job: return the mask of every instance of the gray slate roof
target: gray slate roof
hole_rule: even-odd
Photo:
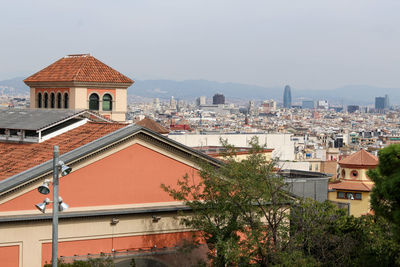
[[[66,110],[44,109],[0,109],[0,128],[5,129],[28,130],[39,130],[56,123],[72,117],[76,116],[86,111],[78,110]]]

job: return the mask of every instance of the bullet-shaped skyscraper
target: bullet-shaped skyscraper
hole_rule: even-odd
[[[286,85],[284,89],[283,102],[284,109],[285,108],[291,108],[292,99],[291,96],[291,89],[289,85]]]

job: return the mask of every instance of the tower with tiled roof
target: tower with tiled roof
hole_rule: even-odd
[[[361,150],[339,161],[339,167],[340,181],[332,183],[328,186],[330,190],[329,195],[329,200],[351,204],[349,209],[351,214],[357,216],[368,213],[370,210],[370,193],[374,185],[374,184],[369,178],[367,174],[367,170],[376,168],[379,162],[377,157],[362,149]]]
[[[80,54],[78,55],[69,55],[62,58],[47,67],[25,79],[24,81],[30,88],[30,107],[44,109],[87,109],[95,111],[104,116],[116,121],[125,121],[127,106],[127,88],[135,82],[117,71],[103,63],[89,54]]]

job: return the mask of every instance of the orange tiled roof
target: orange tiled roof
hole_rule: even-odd
[[[88,122],[86,124],[55,137],[41,143],[34,143],[30,144],[24,143],[14,143],[0,142],[0,181],[52,159],[53,145],[58,145],[60,150],[60,155],[73,150],[79,147],[126,126],[126,124],[118,123],[100,123]]]
[[[24,83],[37,82],[85,82],[122,83],[133,84],[134,81],[88,54],[83,55],[72,55],[64,57],[40,71],[25,79]]]
[[[329,189],[344,190],[367,191],[365,192],[367,192],[371,191],[374,185],[372,184],[374,183],[365,183],[357,181],[340,181],[342,182],[334,183],[330,183],[329,185]]]
[[[158,123],[151,119],[146,117],[146,118],[137,122],[136,121],[136,125],[142,126],[155,132],[162,134],[168,134],[169,132],[169,130],[162,126]]]
[[[377,157],[369,153],[362,149],[361,150],[339,161],[339,165],[343,166],[350,165],[362,166],[369,167],[375,167],[377,166],[379,162]]]

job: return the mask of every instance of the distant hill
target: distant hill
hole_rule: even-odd
[[[29,87],[25,85],[23,81],[26,78],[20,77],[16,77],[16,78],[0,81],[0,95],[3,94],[11,96],[29,95]]]
[[[193,98],[204,95],[211,98],[215,93],[223,93],[227,98],[254,99],[264,100],[267,99],[274,99],[278,101],[282,101],[283,95],[283,88],[275,87],[265,87],[253,85],[234,83],[222,83],[213,81],[201,80],[187,80],[183,81],[163,80],[137,80],[133,86],[128,89],[128,94],[137,95],[155,98],[168,98],[173,95],[176,98]],[[331,90],[298,90],[292,87],[292,97],[294,101],[300,101],[303,99],[318,100],[325,99],[332,103],[347,105],[351,104],[368,105],[374,104],[375,96],[383,96],[388,93],[391,104],[400,104],[400,89],[394,88],[382,88],[364,85],[351,85]]]
[[[214,81],[202,80],[186,80],[182,81],[166,80],[136,80],[133,86],[128,89],[128,95],[135,95],[143,97],[167,99],[173,96],[179,99],[193,99],[200,96],[206,96],[210,98],[216,93],[222,93],[228,98],[245,99],[250,100],[252,99],[257,100],[274,99],[282,102],[283,88],[275,87],[265,87],[254,85],[235,83],[223,83]],[[331,90],[298,90],[292,86],[292,100],[300,102],[303,98],[312,100],[325,99],[332,103],[347,105],[351,104],[368,105],[374,104],[375,97],[389,94],[390,104],[400,104],[400,89],[394,88],[382,88],[365,85],[351,85]],[[29,87],[23,83],[23,77],[18,77],[8,80],[0,81],[0,94],[15,95],[29,95]]]
[[[280,88],[269,88],[253,85],[234,83],[226,83],[204,80],[186,80],[182,81],[164,80],[136,80],[134,85],[128,89],[128,94],[132,94],[149,97],[168,98],[173,95],[176,98],[194,98],[200,96],[212,97],[216,93],[222,93],[227,97],[247,99],[254,99],[279,98],[282,93]]]
[[[321,99],[325,99],[329,101],[329,102],[346,105],[352,104],[365,105],[370,105],[375,103],[375,97],[380,96],[384,96],[386,93],[389,97],[390,105],[400,105],[400,88],[383,88],[365,85],[349,85],[331,90],[292,90],[292,94],[295,98],[300,97],[310,98],[316,100]]]

